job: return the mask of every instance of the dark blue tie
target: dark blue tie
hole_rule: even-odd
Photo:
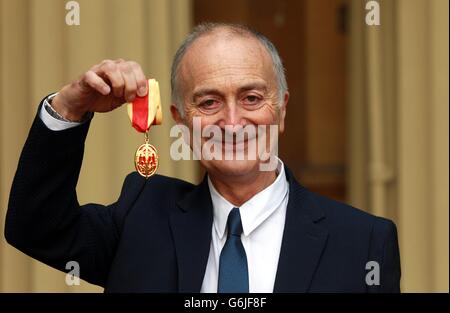
[[[239,209],[234,207],[228,215],[227,226],[228,231],[227,240],[221,252],[220,257],[218,287],[218,293],[249,293],[249,288],[248,269],[246,253],[241,241],[241,235],[243,231]]]

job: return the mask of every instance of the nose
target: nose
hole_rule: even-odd
[[[229,125],[233,126],[238,125],[245,126],[245,120],[242,113],[241,108],[235,103],[229,103],[223,108],[222,113],[223,114],[219,124],[220,127],[224,129],[225,125]]]

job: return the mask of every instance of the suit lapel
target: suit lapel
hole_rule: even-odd
[[[324,214],[321,210],[314,202],[309,191],[297,183],[291,172],[285,167],[288,181],[290,186],[289,191],[289,198],[286,215],[286,220],[275,283],[274,292],[307,292],[311,283],[314,274],[319,262],[328,237],[327,231],[318,225],[318,221],[324,218]]]
[[[289,184],[289,197],[282,243],[274,288],[274,292],[307,292],[327,241],[328,234],[326,230],[319,226],[318,222],[325,217],[323,213],[313,200],[309,191],[300,186],[286,166],[286,173]],[[200,292],[209,255],[213,218],[212,204],[206,176],[203,182],[197,186],[178,203],[179,209],[171,213],[170,224],[174,240],[178,264],[178,274],[179,292]]]
[[[172,213],[170,220],[170,224],[174,240],[177,257],[178,267],[178,276],[179,292],[200,292],[209,254],[210,247],[213,216],[212,204],[206,178],[206,175],[204,181],[178,203],[179,209]]]

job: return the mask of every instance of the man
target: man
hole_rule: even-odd
[[[200,159],[207,173],[202,183],[196,186],[177,179],[156,175],[146,180],[134,172],[126,178],[118,201],[108,207],[96,204],[79,205],[75,190],[82,161],[84,144],[93,112],[107,112],[146,93],[146,78],[138,63],[121,60],[107,60],[93,67],[80,78],[43,100],[23,150],[11,192],[5,230],[7,241],[32,257],[63,271],[68,260],[80,263],[81,278],[104,287],[109,292],[398,292],[400,279],[399,253],[395,226],[391,221],[374,216],[310,192],[296,181],[289,169],[278,158],[275,168],[261,171],[261,165],[267,162],[260,157],[248,158],[251,140],[273,141],[269,133],[261,133],[245,140],[243,149],[247,157],[243,159]],[[249,126],[276,125],[281,134],[284,130],[284,122],[289,95],[281,61],[275,48],[267,38],[242,26],[222,24],[202,24],[194,29],[176,53],[172,68],[172,116],[178,124],[186,125],[192,133],[194,117],[200,119],[202,129],[215,125],[225,134],[227,126]],[[233,152],[239,150],[237,143],[232,141]],[[202,138],[203,146],[208,138]]]

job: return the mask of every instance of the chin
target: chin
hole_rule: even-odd
[[[208,172],[212,172],[219,175],[224,176],[234,177],[245,176],[259,170],[259,160],[216,160],[212,161],[206,161],[202,162],[204,167]]]

